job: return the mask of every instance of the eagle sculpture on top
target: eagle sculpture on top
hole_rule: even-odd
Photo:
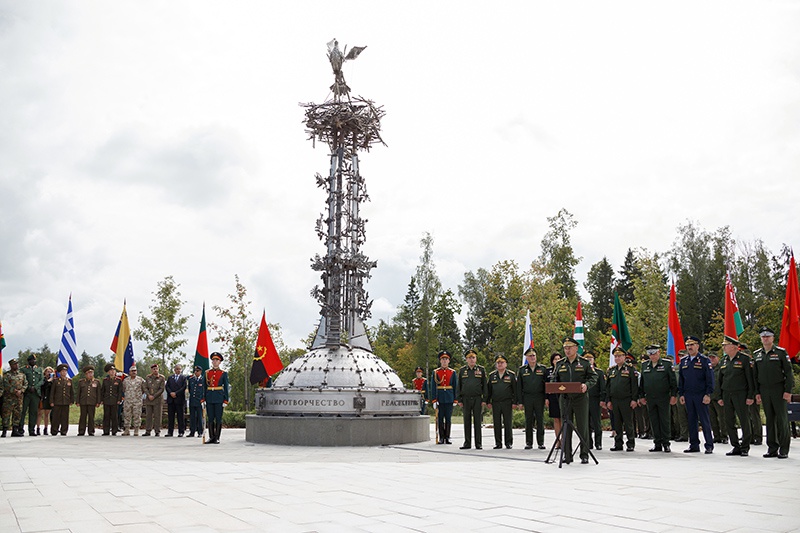
[[[350,91],[349,87],[346,83],[342,72],[342,68],[344,61],[356,59],[366,47],[354,46],[348,53],[346,44],[344,53],[338,48],[338,40],[334,39],[327,43],[329,61],[330,61],[335,78],[334,84],[330,88],[337,100],[343,95],[348,95]]]

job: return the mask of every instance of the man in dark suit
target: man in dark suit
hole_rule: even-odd
[[[176,364],[174,368],[174,374],[169,377],[166,382],[165,389],[167,393],[168,417],[168,427],[165,437],[173,437],[173,432],[176,413],[178,418],[178,436],[183,438],[185,430],[185,410],[186,398],[187,378],[182,373],[182,365]]]

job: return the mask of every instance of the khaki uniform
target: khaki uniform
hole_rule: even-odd
[[[145,380],[138,375],[135,377],[128,376],[123,382],[123,428],[125,436],[129,434],[129,429],[134,429],[134,435],[138,435],[139,430],[141,426],[141,417],[145,384]]]
[[[80,412],[78,434],[79,436],[83,435],[88,431],[88,435],[94,435],[95,431],[95,409],[101,403],[100,386],[100,381],[95,378],[83,378],[78,383],[78,397],[76,402],[80,407]]]
[[[161,428],[161,421],[163,406],[163,393],[165,389],[166,379],[163,375],[159,374],[155,376],[151,374],[146,375],[144,391],[146,395],[154,397],[152,400],[146,397],[144,401],[146,420],[146,431],[145,435],[149,435],[151,430],[155,430],[155,435],[159,437]]]
[[[60,376],[53,379],[51,390],[52,421],[51,434],[56,435],[60,432],[62,436],[66,436],[69,428],[69,410],[70,406],[73,402],[74,395],[73,382],[71,378],[67,377],[62,378]]]
[[[2,412],[3,429],[17,428],[20,424],[23,395],[27,387],[27,379],[23,373],[19,371],[13,372],[10,370],[4,373],[2,381],[4,391],[3,398],[4,398]],[[14,432],[12,436],[17,436]]]

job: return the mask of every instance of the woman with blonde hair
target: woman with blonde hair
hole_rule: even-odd
[[[40,425],[44,420],[44,435],[48,435],[48,426],[50,419],[51,407],[50,409],[51,393],[51,389],[55,372],[53,368],[48,366],[44,371],[44,381],[41,387],[41,399],[38,410],[37,421],[36,434],[40,435]]]

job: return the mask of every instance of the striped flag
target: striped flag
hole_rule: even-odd
[[[109,349],[115,354],[114,365],[117,369],[122,371],[126,374],[129,374],[130,367],[134,364],[134,355],[131,335],[126,308],[126,301],[124,301],[122,313],[113,340]]]
[[[734,289],[729,272],[726,272],[725,297],[724,335],[728,336],[734,339],[738,339],[738,337],[744,330],[744,329]]]
[[[532,326],[530,316],[530,312],[528,309],[526,313],[526,318],[524,336],[522,363],[523,367],[526,363],[527,365],[527,360],[525,356],[525,352],[529,349],[534,348],[534,342],[532,334]]]
[[[3,349],[6,347],[6,343],[2,330],[2,322],[0,322],[0,375],[1,377],[3,373],[2,366],[3,362],[2,353]]]
[[[206,327],[205,308],[205,304],[203,304],[203,311],[201,321],[200,329],[198,337],[194,362],[194,366],[200,366],[204,371],[209,369],[209,352]]]
[[[680,356],[679,352],[686,349],[676,304],[676,288],[673,280],[670,290],[668,316],[666,354],[674,359],[676,363],[680,363]]]
[[[68,376],[71,378],[78,374],[78,360],[76,352],[77,347],[74,329],[73,307],[70,294],[67,313],[58,356],[58,363],[67,365]]]
[[[577,341],[578,345],[578,354],[581,355],[584,353],[585,349],[584,332],[582,312],[581,302],[579,301],[576,311],[575,324],[573,338]]]

